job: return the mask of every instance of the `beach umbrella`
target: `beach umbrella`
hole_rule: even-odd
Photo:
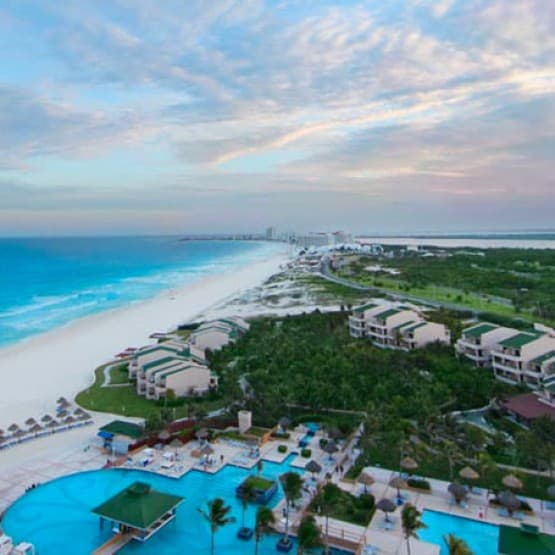
[[[412,471],[418,468],[418,463],[412,458],[408,456],[402,459],[400,463],[401,467],[406,470]]]
[[[210,455],[214,453],[214,452],[213,448],[209,445],[205,445],[201,450],[201,453],[205,455]]]
[[[465,467],[459,471],[459,476],[464,479],[473,481],[478,479],[480,476],[478,472],[477,472],[472,468],[468,466]]]
[[[403,489],[408,487],[408,486],[407,482],[403,480],[400,476],[397,476],[390,480],[389,485],[391,487],[396,488],[397,492],[397,498],[400,498],[400,489],[404,488]]]
[[[48,422],[52,420],[54,418],[48,414],[46,414],[42,416],[41,421],[44,422]]]
[[[20,429],[18,425],[14,423],[8,427],[8,431],[12,433],[12,434],[18,430]]]
[[[313,475],[322,471],[322,467],[320,464],[313,460],[310,460],[305,466],[305,470],[313,474]]]
[[[25,425],[28,426],[34,426],[32,425],[36,424],[36,420],[33,418],[29,418],[25,421]]]
[[[457,483],[452,483],[448,485],[448,490],[451,494],[455,500],[457,504],[467,496],[467,492],[466,488],[462,485]]]
[[[56,402],[58,404],[63,404],[67,403],[67,399],[66,398],[62,396],[63,397],[59,397]]]
[[[46,425],[46,427],[51,428],[53,428],[58,426],[58,422],[57,421],[52,419]]]
[[[508,510],[509,514],[516,510],[521,506],[521,502],[518,498],[513,492],[509,491],[504,491],[499,494],[497,498],[500,504],[504,506]]]
[[[360,476],[358,478],[358,482],[363,484],[364,486],[364,492],[367,493],[367,487],[371,485],[375,482],[374,478],[369,474],[365,472],[362,472]]]
[[[201,450],[197,449],[193,449],[191,452],[191,456],[194,458],[199,458],[202,454]]]
[[[21,437],[27,434],[27,432],[21,429],[18,429],[13,432],[12,437],[16,438]]]
[[[502,480],[503,485],[504,485],[511,489],[520,489],[524,486],[523,485],[522,481],[515,476],[511,474],[505,476]]]
[[[0,429],[0,436],[4,435],[4,430],[2,429]]]
[[[58,403],[58,409],[64,409],[68,408],[71,404],[64,398],[61,399],[63,400]]]
[[[162,430],[158,435],[158,439],[162,440],[160,441],[165,441],[169,439],[171,437],[170,433],[166,430]]]
[[[331,456],[332,454],[337,452],[338,448],[334,441],[328,441],[323,448],[323,450]]]
[[[291,420],[287,417],[283,417],[279,419],[278,424],[280,427],[281,428],[285,430],[285,429],[289,428],[291,424]]]
[[[1,444],[7,441],[7,438],[2,436],[0,436],[0,444]]]
[[[547,492],[548,494],[551,498],[555,498],[555,483],[547,488]]]
[[[84,411],[83,410],[80,414],[79,412],[78,419],[81,420],[87,420],[91,418],[90,414]]]
[[[179,448],[183,446],[183,444],[178,438],[174,438],[170,443],[170,447]]]
[[[391,500],[386,498],[381,498],[376,505],[376,508],[384,512],[386,521],[390,523],[389,517],[389,513],[393,513],[396,509],[397,506]]]
[[[59,418],[63,418],[69,415],[69,412],[65,409],[58,412],[57,413],[57,417]]]
[[[80,407],[79,407],[74,410],[73,414],[78,416],[79,415],[83,414],[86,412]]]
[[[44,428],[37,423],[30,427],[29,432],[34,433],[36,433],[42,430]]]
[[[75,422],[76,419],[73,416],[69,415],[64,419],[64,423],[71,423]]]

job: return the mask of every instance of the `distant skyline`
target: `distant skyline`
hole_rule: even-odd
[[[0,236],[185,233],[262,231],[266,226],[300,231],[344,229],[357,233],[453,233],[474,231],[553,230],[555,204],[555,3],[542,0],[267,1],[261,0],[108,0],[101,2],[42,0],[4,0],[0,7]]]

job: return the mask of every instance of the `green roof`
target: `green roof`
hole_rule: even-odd
[[[175,353],[179,353],[183,352],[187,350],[185,345],[181,348],[175,346],[167,345],[163,343],[157,344],[152,346],[145,349],[142,349],[135,354],[136,357],[142,356],[146,354],[160,350]]]
[[[156,360],[142,365],[142,369],[146,371],[161,365],[165,365],[172,362],[184,362],[188,359],[178,357],[177,355],[173,355]]]
[[[387,309],[384,311],[374,315],[374,319],[375,318],[379,320],[384,321],[391,316],[395,315],[401,312],[397,309],[391,308],[392,309]]]
[[[99,430],[117,435],[123,435],[135,439],[140,437],[144,434],[144,430],[140,425],[129,422],[119,420],[115,420],[100,428]]]
[[[479,324],[467,329],[463,330],[463,335],[467,337],[479,337],[486,333],[498,329],[499,326],[493,324],[487,323],[482,323],[484,324]]]
[[[403,329],[402,332],[408,332],[413,331],[428,324],[428,322],[420,322]]]
[[[516,527],[501,525],[499,530],[498,551],[499,555],[553,555],[555,552],[555,536],[541,533],[528,532]]]
[[[537,364],[541,365],[544,362],[552,358],[555,358],[555,350],[553,350],[540,356],[530,361],[530,363]]]
[[[374,308],[378,306],[376,303],[370,302],[369,302],[354,309],[355,312],[363,312],[370,309]]]
[[[152,490],[149,484],[141,482],[135,482],[122,491],[91,511],[104,518],[118,522],[142,530],[146,530],[160,518],[180,504],[185,498]]]
[[[515,348],[519,348],[527,344],[536,340],[544,334],[540,333],[524,332],[520,332],[500,342],[500,345],[504,347]]]
[[[396,330],[405,326],[407,326],[411,324],[413,324],[416,322],[413,320],[409,320],[411,321],[404,322],[395,326],[392,327],[391,330],[392,331]]]

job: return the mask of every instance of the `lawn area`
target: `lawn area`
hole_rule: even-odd
[[[129,383],[128,370],[128,363],[123,363],[120,365],[114,366],[110,371],[110,384],[113,385],[120,384]]]
[[[134,383],[127,386],[115,387],[100,387],[104,379],[103,371],[107,364],[95,369],[95,380],[94,384],[77,395],[76,402],[85,409],[122,415],[122,416],[141,417],[146,419],[159,417],[162,410],[170,410],[173,419],[187,417],[193,411],[198,411],[208,412],[223,407],[223,399],[197,399],[185,400],[176,406],[166,407],[161,403],[137,395]]]
[[[273,481],[259,476],[253,476],[251,475],[243,482],[242,486],[249,486],[256,490],[261,491],[265,491],[273,487],[274,483]]]

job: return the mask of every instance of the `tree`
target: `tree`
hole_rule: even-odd
[[[242,524],[241,529],[245,529],[245,516],[248,504],[254,502],[256,498],[256,493],[251,483],[248,481],[242,485],[241,490],[240,497],[242,508],[242,518],[241,520]]]
[[[422,528],[427,527],[420,519],[422,513],[417,508],[408,502],[403,508],[402,513],[402,526],[404,537],[407,543],[407,551],[408,555],[411,555],[410,544],[410,538],[412,537],[417,538],[417,531]]]
[[[449,555],[473,555],[473,552],[469,548],[465,541],[461,539],[456,537],[451,533],[443,538],[447,546]]]
[[[258,555],[259,548],[259,544],[262,538],[265,534],[269,534],[272,530],[271,526],[275,523],[275,518],[272,510],[267,507],[263,506],[258,508],[256,515],[255,528],[255,555]]]
[[[258,475],[260,475],[263,469],[263,463],[262,459],[259,459],[256,464],[257,474]]]
[[[289,533],[289,511],[290,507],[294,502],[297,499],[301,496],[302,484],[301,476],[297,472],[290,471],[280,476],[280,480],[283,488],[286,501],[286,520],[284,536],[280,539],[280,543],[287,546],[290,544]]]
[[[297,532],[298,547],[297,554],[302,555],[306,549],[310,549],[322,546],[322,540],[320,531],[313,515],[308,515],[303,518],[300,523]]]
[[[225,505],[225,501],[219,497],[207,502],[207,510],[197,508],[200,513],[210,525],[211,537],[211,547],[210,554],[214,555],[214,543],[215,533],[222,527],[228,524],[235,522],[235,518],[232,516],[227,516],[231,509],[231,507]]]
[[[325,544],[324,553],[329,553],[329,546],[328,523],[330,514],[339,499],[340,493],[340,489],[334,484],[328,481],[323,487],[319,498],[325,518]]]
[[[455,442],[448,440],[444,440],[442,446],[442,450],[447,460],[449,467],[449,472],[450,480],[453,480],[454,472],[454,465],[462,460],[463,460],[462,452]]]

